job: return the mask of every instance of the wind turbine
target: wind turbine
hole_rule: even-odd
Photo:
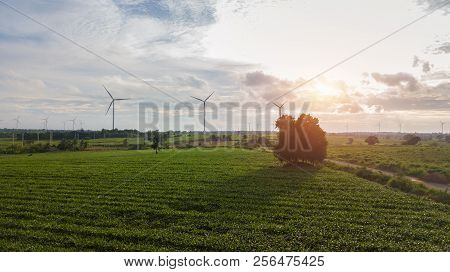
[[[279,117],[283,116],[282,115],[282,108],[284,107],[285,103],[284,103],[280,105],[277,104],[273,102],[273,103],[279,110]]]
[[[72,130],[75,131],[75,122],[77,118],[78,117],[73,118],[75,119],[67,120],[68,122],[72,122]]]
[[[62,121],[64,126],[64,132],[66,129],[66,121]]]
[[[118,101],[129,100],[129,98],[114,98],[105,86],[103,86],[107,93],[108,93],[112,100],[110,104],[106,113],[106,115],[107,115],[112,105],[113,109],[112,112],[113,116],[113,120],[112,127],[113,131],[115,128],[115,101]]]
[[[206,129],[206,103],[209,98],[215,93],[213,91],[207,98],[203,100],[199,98],[191,96],[193,98],[202,102],[203,102],[203,112],[204,114],[203,113],[204,121],[203,119],[204,128],[203,133],[205,133]]]
[[[20,116],[16,116],[18,117],[12,120],[15,121],[16,121],[16,131],[18,129],[20,122]]]
[[[444,134],[444,127],[445,123],[441,121],[440,120],[441,128],[441,133]]]
[[[45,130],[48,130],[48,121],[49,117],[47,117],[40,120],[44,121],[44,124]]]

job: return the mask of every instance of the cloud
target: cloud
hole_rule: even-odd
[[[439,7],[443,6],[446,2],[449,2],[446,0],[416,0],[417,4],[423,7],[428,11],[434,10]],[[450,13],[450,9],[449,5],[447,5],[440,9],[442,9],[444,13],[444,15],[448,15]]]
[[[416,56],[414,56],[413,63],[412,67],[415,68],[421,66],[422,70],[422,72],[427,73],[428,73],[432,70],[431,69],[433,66],[429,61],[423,60]]]
[[[340,105],[337,109],[337,112],[340,113],[359,113],[364,111],[363,109],[358,103],[354,102],[352,103]]]
[[[133,15],[148,16],[159,19],[164,22],[192,27],[197,26],[202,26],[211,24],[215,22],[216,4],[216,0],[196,0],[188,1],[166,0],[154,1],[156,0],[114,0],[118,7],[124,11],[127,14]]]
[[[415,92],[420,90],[422,86],[421,85],[418,81],[413,75],[406,73],[389,74],[371,73],[372,77],[378,82],[386,85],[392,87],[398,87],[402,90],[408,91],[411,92]]]
[[[371,95],[367,100],[368,106],[377,105],[381,106],[387,111],[440,111],[447,112],[450,107],[450,101],[447,99],[441,99],[437,97],[430,96],[426,97],[395,97],[375,96]]]
[[[281,79],[271,75],[266,74],[261,71],[255,71],[253,72],[249,72],[244,75],[242,81],[245,87],[248,87],[250,94],[255,98],[262,98],[266,100],[270,101],[278,97],[283,95],[283,98],[279,98],[285,100],[286,100],[295,98],[295,94],[291,92],[292,93],[286,93],[291,90],[300,84],[302,80],[293,81]]]
[[[423,77],[424,80],[450,80],[450,72],[442,70],[438,71],[437,71],[430,73]]]
[[[434,54],[450,54],[450,42],[445,42],[441,44],[436,47],[433,51]]]
[[[261,71],[257,71],[255,72],[251,72],[246,74],[243,83],[248,86],[257,86],[270,85],[274,84],[280,80],[273,76],[267,75],[265,74]]]

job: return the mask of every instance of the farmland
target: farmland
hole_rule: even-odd
[[[0,156],[0,250],[9,251],[241,251],[445,251],[450,249],[450,206],[390,189],[347,173],[325,167],[305,170],[280,165],[270,153],[240,149],[211,149],[165,150],[157,155],[150,151],[59,152],[41,154]]]
[[[385,140],[381,139],[381,145],[367,146],[361,139],[357,139],[352,145],[345,144],[346,138],[338,137],[330,137],[330,144],[328,151],[329,158],[339,160],[345,161],[363,166],[372,167],[397,173],[427,179],[437,175],[441,176],[445,179],[450,180],[450,144],[444,142],[428,141],[424,141],[416,146],[411,146],[401,145],[400,142],[390,139]]]

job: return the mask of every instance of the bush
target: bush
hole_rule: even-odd
[[[356,175],[359,177],[372,181],[379,183],[383,185],[386,185],[390,179],[390,177],[383,174],[372,171],[365,168],[361,168],[356,171]]]
[[[379,143],[379,141],[377,137],[375,136],[370,136],[364,141],[367,143],[369,144],[367,145],[374,145]]]
[[[393,177],[389,182],[389,186],[393,188],[396,188],[402,191],[407,193],[411,193],[417,195],[422,196],[426,195],[429,190],[428,188],[421,184],[419,184],[402,177]]]
[[[410,137],[401,144],[404,145],[416,145],[420,140],[421,142],[421,138],[417,136],[414,136],[414,135]]]
[[[423,179],[428,182],[436,183],[448,185],[450,182],[449,180],[444,174],[440,173],[431,173],[424,176]]]

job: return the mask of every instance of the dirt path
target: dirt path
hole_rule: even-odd
[[[428,188],[442,190],[446,190],[450,191],[450,185],[441,184],[437,183],[433,183],[427,182],[418,178],[409,176],[404,176],[407,178],[411,180],[412,181],[422,184]],[[326,161],[334,163],[338,165],[355,168],[360,168],[365,166],[363,166],[347,162],[328,159],[326,159]],[[368,167],[365,167],[365,168],[374,172],[382,173],[383,174],[389,176],[394,176],[397,174],[395,173]]]

